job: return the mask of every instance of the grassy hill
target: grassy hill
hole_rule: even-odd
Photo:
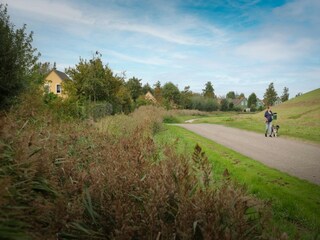
[[[297,138],[318,143],[320,143],[320,134],[319,136],[320,128],[320,89],[317,89],[292,99],[277,106],[272,107],[272,111],[277,113],[278,117],[277,120],[274,120],[274,124],[280,125],[279,135],[283,137],[288,137]],[[233,114],[229,113],[212,116],[199,119],[195,122],[200,123],[215,123],[258,132],[264,135],[265,126],[264,111],[253,114]]]

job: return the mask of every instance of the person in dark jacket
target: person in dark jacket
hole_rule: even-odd
[[[265,136],[266,138],[269,134],[269,137],[272,137],[271,133],[272,123],[273,118],[273,114],[271,110],[271,108],[269,105],[264,115],[265,119],[266,127]]]

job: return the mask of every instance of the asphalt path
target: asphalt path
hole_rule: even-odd
[[[320,145],[316,144],[307,143],[295,140],[280,137],[265,137],[263,132],[260,134],[253,132],[212,124],[175,124],[180,126],[218,143],[236,151],[244,155],[261,162],[266,165],[302,179],[304,179],[316,184],[320,185]],[[279,132],[281,135],[281,128]]]

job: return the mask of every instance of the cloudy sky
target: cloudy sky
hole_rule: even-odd
[[[127,78],[134,76],[151,85],[159,81],[163,84],[170,81],[177,85],[181,91],[187,85],[195,92],[201,92],[206,82],[211,81],[217,95],[223,96],[229,91],[244,93],[247,97],[254,91],[261,99],[269,84],[273,82],[277,93],[281,95],[285,86],[289,88],[290,97],[294,97],[299,92],[307,92],[320,87],[320,0],[142,0],[0,0],[1,3],[7,3],[11,21],[19,28],[26,22],[28,31],[34,31],[34,45],[41,54],[41,61],[56,62],[58,70],[64,71],[66,67],[73,67],[79,62],[79,58],[90,59],[97,50],[101,53],[103,61],[116,73],[125,71]]]

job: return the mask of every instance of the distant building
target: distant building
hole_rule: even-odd
[[[277,98],[273,105],[275,106],[281,104],[282,102],[281,98],[279,97],[277,97]]]
[[[50,93],[50,92],[58,95],[62,97],[64,97],[67,95],[63,92],[62,83],[62,82],[69,79],[69,77],[63,72],[53,69],[48,75],[45,79],[45,81],[44,88],[46,92]]]
[[[257,101],[256,106],[257,108],[264,107],[264,102],[258,98],[257,97]]]
[[[145,99],[152,102],[152,103],[156,104],[157,102],[156,98],[154,97],[150,91],[148,91],[145,96]]]
[[[241,99],[232,99],[232,102],[235,108],[239,108],[243,109],[243,110],[247,108],[248,101],[247,98],[243,97],[239,98]]]

